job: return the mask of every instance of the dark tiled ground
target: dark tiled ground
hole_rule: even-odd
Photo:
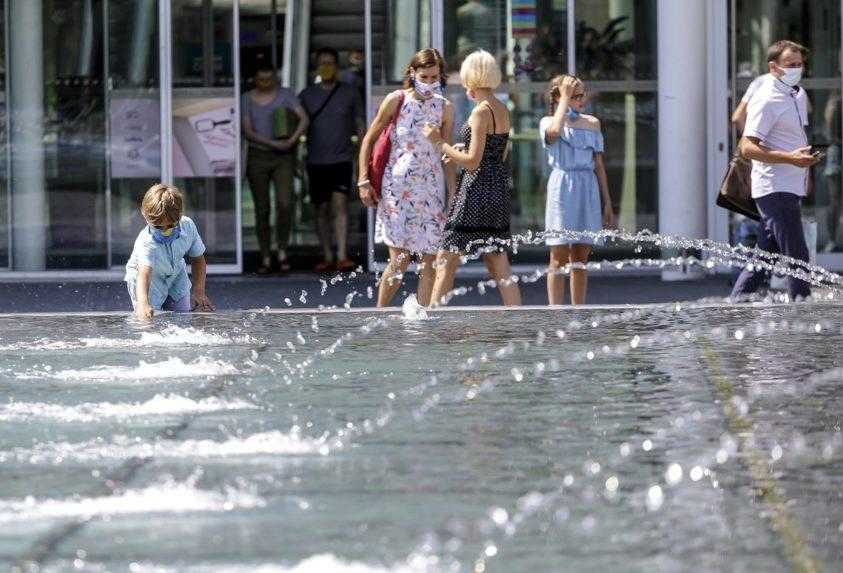
[[[347,294],[355,290],[362,294],[353,298],[352,307],[374,306],[374,301],[366,298],[367,287],[375,288],[374,275],[364,274],[329,285],[324,296],[320,296],[321,288],[318,276],[311,274],[294,274],[282,277],[222,276],[209,276],[207,289],[218,310],[233,310],[269,307],[274,308],[288,308],[284,298],[289,298],[293,308],[339,305],[345,304]],[[68,281],[64,282],[0,282],[0,312],[64,312],[129,310],[131,305],[123,282],[100,282]],[[729,277],[721,275],[710,276],[697,281],[663,282],[659,276],[590,276],[588,300],[589,304],[635,304],[695,300],[706,297],[726,297],[729,293]],[[544,280],[521,286],[524,304],[539,305],[547,303]],[[483,296],[473,290],[453,304],[468,305],[499,304],[499,298],[493,289]],[[457,286],[474,286],[481,277],[466,277],[457,280]],[[414,292],[415,280],[407,279],[403,292]],[[307,303],[302,303],[299,299],[303,290],[307,291]],[[404,297],[400,290],[395,300],[399,305]]]

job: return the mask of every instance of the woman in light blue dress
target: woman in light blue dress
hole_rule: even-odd
[[[547,279],[549,305],[563,305],[566,272],[570,270],[571,304],[585,304],[587,282],[586,265],[592,246],[599,241],[594,235],[604,228],[614,226],[614,217],[603,159],[604,144],[599,121],[595,117],[581,113],[585,103],[585,89],[582,81],[572,76],[559,75],[550,82],[548,97],[551,115],[540,120],[540,133],[547,163],[552,169],[547,185],[545,226],[546,244],[550,246],[550,260]]]

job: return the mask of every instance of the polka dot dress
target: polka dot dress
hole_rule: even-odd
[[[511,239],[510,227],[512,186],[510,166],[505,160],[508,138],[508,134],[486,134],[486,143],[480,165],[474,172],[464,170],[460,173],[456,195],[451,207],[442,240],[442,249],[465,254],[474,254],[478,252],[492,252],[509,250]],[[466,150],[470,148],[471,129],[466,122],[459,131]]]

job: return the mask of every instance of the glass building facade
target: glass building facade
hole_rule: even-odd
[[[666,56],[689,54],[688,46],[666,44],[665,1],[697,11],[700,0],[77,0],[0,0],[0,110],[0,272],[116,270],[125,263],[142,222],[138,210],[139,199],[152,182],[172,181],[185,191],[188,214],[197,221],[206,243],[212,272],[241,272],[255,247],[253,209],[243,173],[239,101],[260,58],[277,65],[282,83],[300,92],[312,78],[312,50],[327,44],[339,49],[343,66],[351,49],[365,53],[365,87],[370,115],[385,95],[399,86],[407,62],[420,47],[439,46],[448,64],[449,92],[460,124],[470,109],[457,74],[463,57],[481,47],[496,55],[506,78],[498,93],[511,109],[514,173],[513,232],[543,229],[546,173],[537,126],[546,109],[544,94],[548,80],[558,73],[574,73],[588,82],[588,110],[601,120],[606,141],[605,157],[611,194],[620,227],[632,231],[665,227],[660,212],[675,194],[665,134],[671,127],[660,121],[660,97],[674,88],[672,76],[659,78]],[[692,46],[705,90],[702,171],[705,175],[696,192],[705,194],[704,225],[710,238],[729,240],[735,222],[712,205],[715,191],[735,138],[727,117],[753,77],[766,71],[766,46],[780,37],[798,41],[811,49],[804,86],[811,97],[810,142],[830,146],[826,161],[814,168],[814,193],[806,203],[806,214],[817,222],[818,263],[843,270],[841,160],[841,0],[713,0],[702,8],[705,44]],[[296,177],[291,253],[309,252],[316,244],[311,207],[301,177]],[[372,245],[373,217],[357,204],[352,215],[352,244],[376,266],[386,254]],[[547,255],[541,247],[519,251],[515,263],[537,264]],[[623,246],[599,249],[598,258],[628,256]]]

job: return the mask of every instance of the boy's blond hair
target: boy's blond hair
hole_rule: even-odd
[[[177,224],[180,220],[182,212],[183,202],[183,196],[180,190],[176,187],[171,185],[161,183],[151,186],[142,198],[141,211],[146,220],[152,225]]]
[[[501,82],[501,72],[496,60],[489,52],[481,49],[470,54],[463,62],[460,69],[460,75],[462,83],[465,87],[470,89],[487,88],[493,90],[499,86]]]

